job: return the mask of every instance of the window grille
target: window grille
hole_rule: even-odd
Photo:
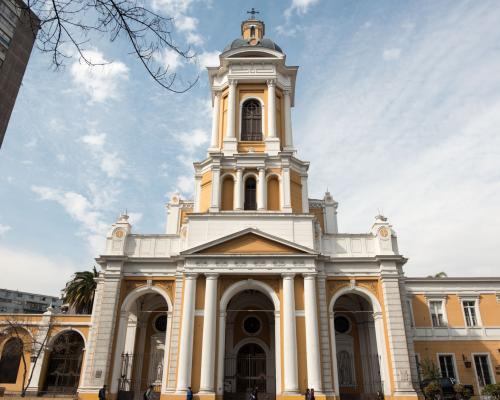
[[[251,99],[244,102],[242,109],[242,124],[241,141],[262,141],[262,109],[260,104],[256,99]]]

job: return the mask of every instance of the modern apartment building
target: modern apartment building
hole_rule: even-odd
[[[0,289],[0,313],[7,313],[11,314],[24,313],[37,314],[45,312],[50,305],[56,310],[60,309],[62,303],[62,299],[52,296],[18,291],[6,289]]]
[[[24,8],[27,6],[20,0],[0,0],[0,148],[1,148],[10,118],[31,52],[37,34],[39,22],[38,18],[31,12]]]

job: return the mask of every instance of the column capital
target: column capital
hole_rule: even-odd
[[[294,279],[294,278],[296,274],[292,272],[284,272],[286,273],[282,273],[281,275],[283,279]]]
[[[285,88],[284,87],[283,92],[285,96],[290,96],[292,92],[292,89],[290,88]]]
[[[185,279],[187,279],[192,280],[197,279],[197,278],[199,274],[194,272],[185,272],[184,275]]]
[[[233,86],[237,85],[238,81],[237,79],[228,79],[228,84],[229,86]]]
[[[318,273],[316,272],[307,272],[302,274],[305,281],[306,280],[314,280],[318,277]]]
[[[209,272],[204,274],[206,279],[209,280],[216,280],[219,276],[221,274],[213,272]]]
[[[276,86],[276,79],[268,79],[267,82],[266,81],[268,87],[271,86]]]
[[[262,171],[266,171],[266,167],[264,166],[258,166],[257,169],[259,172]]]
[[[216,89],[212,91],[214,96],[218,97],[221,96],[222,92],[222,90],[218,89]]]

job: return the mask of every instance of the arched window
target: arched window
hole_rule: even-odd
[[[255,178],[251,177],[249,177],[245,182],[245,190],[244,209],[247,210],[255,210],[257,209],[256,198],[256,182]]]
[[[260,104],[258,100],[254,99],[249,99],[243,103],[242,110],[242,124],[241,141],[262,141],[262,109]]]
[[[22,353],[23,349],[23,345],[22,341],[18,338],[10,338],[5,344],[3,348],[0,360],[0,383],[16,383],[21,360]]]
[[[250,35],[253,39],[255,36],[255,27],[253,26],[251,26],[250,31]]]

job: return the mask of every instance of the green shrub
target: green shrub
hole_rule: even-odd
[[[466,388],[463,384],[455,384],[453,387],[455,393],[458,400],[467,400],[471,398],[472,396],[472,392],[471,394],[470,389]]]
[[[484,395],[490,396],[495,400],[500,400],[500,383],[496,383],[498,384],[492,384],[486,385],[482,391],[483,396]]]
[[[432,400],[436,400],[442,398],[442,395],[441,388],[437,381],[432,381],[425,387],[424,387],[423,391],[426,398]]]

